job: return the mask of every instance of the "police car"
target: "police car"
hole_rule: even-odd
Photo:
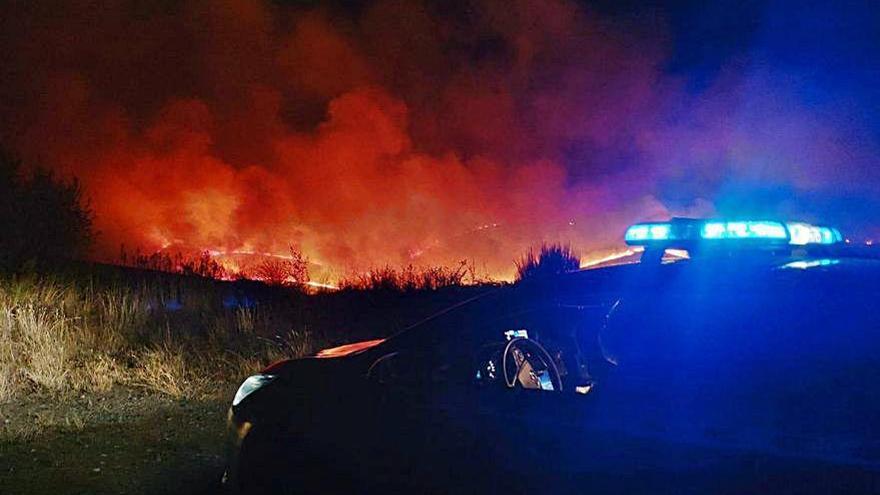
[[[230,408],[230,456],[225,485],[249,493],[536,493],[859,493],[880,491],[880,261],[846,243],[836,228],[765,220],[675,220],[630,226],[624,241],[642,251],[642,262],[582,271],[486,292],[389,338],[328,349],[314,357],[280,362],[245,380]]]

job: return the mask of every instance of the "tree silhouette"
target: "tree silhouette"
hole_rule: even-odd
[[[93,213],[84,198],[82,188],[76,179],[65,180],[42,168],[25,171],[21,161],[5,151],[0,150],[0,271],[18,270],[29,264],[45,264],[82,256],[91,244],[94,236],[92,229]]]

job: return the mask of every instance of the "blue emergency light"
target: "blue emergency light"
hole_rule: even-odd
[[[701,238],[706,240],[727,239],[757,239],[780,240],[788,240],[788,235],[785,225],[779,222],[767,221],[708,221],[703,224],[701,231]]]
[[[786,225],[790,233],[790,244],[795,245],[822,244],[834,244],[843,240],[841,233],[835,228],[817,226],[799,222],[791,222]]]
[[[786,223],[770,220],[702,220],[677,218],[667,222],[640,223],[630,226],[625,233],[625,240],[628,245],[651,247],[684,247],[697,244],[708,246],[722,246],[735,243],[746,244],[754,246],[785,244],[795,246],[818,245],[830,245],[844,241],[840,231],[834,228],[814,225],[801,222],[792,222]]]
[[[625,239],[627,243],[632,244],[655,241],[666,241],[671,239],[672,226],[668,223],[647,223],[634,225],[628,228],[625,235]]]

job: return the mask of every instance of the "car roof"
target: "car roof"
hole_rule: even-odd
[[[726,287],[734,289],[746,287],[765,291],[797,286],[797,290],[813,290],[821,292],[837,289],[880,292],[880,259],[842,256],[761,256],[753,258],[738,257],[695,259],[653,265],[638,263],[573,272],[559,279],[563,291],[581,290],[588,293],[643,289],[662,286],[684,290],[697,290],[701,288],[716,290]]]

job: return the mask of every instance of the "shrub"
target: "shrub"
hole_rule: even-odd
[[[265,259],[244,275],[247,277],[261,281],[269,285],[280,286],[289,286],[304,289],[310,280],[310,277],[308,265],[309,261],[299,250],[290,245],[289,250],[290,256],[286,258],[269,258]]]
[[[520,259],[515,262],[516,268],[516,281],[545,278],[577,270],[580,268],[580,256],[574,252],[570,245],[557,243],[549,244],[543,242],[538,251],[531,247]]]

